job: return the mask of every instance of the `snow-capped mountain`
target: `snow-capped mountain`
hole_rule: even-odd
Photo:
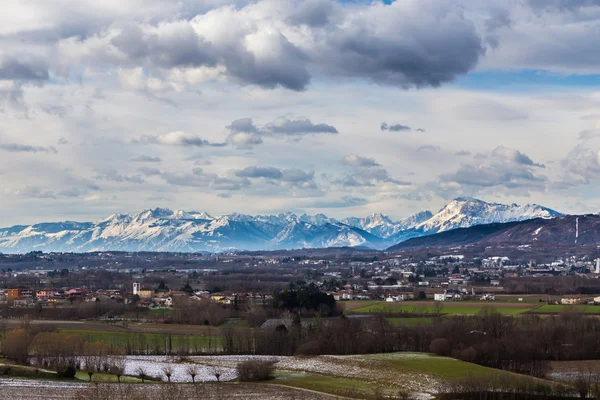
[[[363,218],[349,218],[339,221],[321,214],[313,216],[289,213],[253,216],[237,213],[220,216],[212,216],[203,212],[174,211],[163,208],[149,209],[136,214],[116,214],[97,222],[70,222],[44,223],[27,226],[17,226],[0,229],[0,251],[18,253],[28,252],[33,250],[82,252],[107,250],[134,251],[215,252],[234,249],[259,250],[360,246],[382,249],[408,239],[457,228],[489,223],[517,221],[535,218],[551,218],[562,214],[537,205],[517,206],[488,203],[475,199],[457,198],[435,215],[428,211],[424,211],[394,223],[387,215],[376,214]]]
[[[429,219],[415,226],[417,229],[429,234],[460,228],[464,228],[482,224],[497,223],[520,221],[538,218],[551,218],[563,215],[553,210],[534,204],[529,204],[522,206],[515,204],[508,205],[493,203],[488,203],[477,199],[465,197],[461,197],[452,201]]]
[[[345,219],[342,222],[350,226],[357,227],[382,238],[388,238],[398,234],[400,232],[413,228],[419,224],[426,221],[434,215],[429,211],[423,211],[397,222],[393,222],[387,215],[376,213],[364,218],[359,218],[353,217]]]

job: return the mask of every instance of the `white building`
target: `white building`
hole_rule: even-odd
[[[138,282],[134,282],[133,285],[133,295],[137,295],[140,296],[141,284]]]

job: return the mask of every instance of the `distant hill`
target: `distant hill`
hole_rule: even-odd
[[[505,223],[499,223],[480,225],[467,228],[461,228],[423,237],[414,238],[390,247],[388,251],[429,247],[450,247],[479,244],[492,245],[588,245],[600,243],[600,216],[595,214],[578,216],[564,216],[548,219],[539,218],[530,220]]]

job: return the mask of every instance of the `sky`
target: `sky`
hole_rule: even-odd
[[[292,212],[344,217],[383,213],[398,219],[426,209],[436,211],[456,196],[470,196],[498,203],[538,203],[565,213],[600,212],[600,0],[399,0],[393,1],[267,0],[4,0],[0,17],[0,226],[62,220],[94,221],[113,214],[159,207],[207,212],[216,215],[237,212],[250,214]]]

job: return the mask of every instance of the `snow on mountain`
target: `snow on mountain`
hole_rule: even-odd
[[[429,219],[415,226],[415,228],[429,234],[459,228],[464,228],[482,224],[497,223],[520,221],[537,218],[551,218],[563,215],[555,211],[535,204],[529,204],[522,206],[515,204],[508,205],[493,203],[489,203],[473,198],[461,197],[452,201]]]
[[[94,223],[62,222],[9,227],[0,229],[0,251],[21,253],[34,250],[79,252],[109,250],[120,251],[163,251],[192,252],[205,251],[216,252],[234,249],[259,250],[353,246],[363,246],[380,249],[411,238],[462,227],[498,222],[518,221],[535,218],[551,218],[561,215],[555,211],[536,205],[502,205],[469,198],[458,198],[451,202],[435,215],[428,211],[424,211],[399,221],[392,221],[387,215],[376,213],[364,218],[350,218],[340,221],[321,214],[313,216],[288,213],[252,216],[238,213],[214,217],[204,212],[184,211],[161,208],[146,210],[136,214],[116,214]]]
[[[394,236],[403,231],[413,228],[417,225],[431,218],[433,214],[429,211],[423,211],[397,222],[393,222],[388,216],[380,213],[376,213],[364,218],[357,218],[353,217],[345,219],[342,222],[350,226],[362,229],[381,238],[388,238]]]

